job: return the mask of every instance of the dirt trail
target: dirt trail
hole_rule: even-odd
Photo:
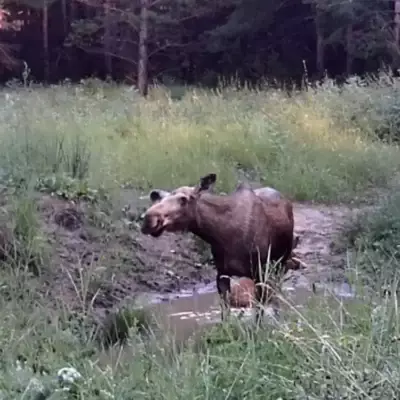
[[[307,278],[311,279],[315,282],[319,282],[341,278],[346,261],[345,254],[334,252],[332,248],[335,241],[340,235],[340,233],[348,219],[352,217],[357,210],[353,210],[349,207],[345,206],[329,206],[294,203],[295,233],[300,236],[300,242],[295,250],[300,259],[308,265],[307,269],[300,272],[293,272],[294,276],[302,275]]]

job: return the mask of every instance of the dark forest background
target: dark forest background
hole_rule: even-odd
[[[3,0],[1,4],[0,59],[0,81],[5,82],[25,75],[36,81],[52,83],[59,82],[67,78],[74,81],[89,77],[95,77],[137,84],[142,93],[146,95],[148,82],[179,83],[213,85],[222,77],[252,82],[267,78],[281,83],[287,81],[301,82],[306,67],[310,79],[318,79],[326,75],[341,79],[353,74],[371,73],[388,66],[395,72],[400,65],[399,37],[400,13],[400,1],[378,0]]]

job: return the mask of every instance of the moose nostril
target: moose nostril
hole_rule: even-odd
[[[141,229],[142,233],[146,233],[148,231],[157,227],[160,223],[160,218],[157,216],[151,215],[144,213],[143,216],[142,221],[142,225]]]

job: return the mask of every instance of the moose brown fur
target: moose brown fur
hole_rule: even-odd
[[[241,308],[253,307],[254,301],[255,286],[253,280],[249,278],[239,278],[241,279],[231,281],[231,284],[229,296],[229,303],[232,307]]]
[[[240,184],[233,193],[226,195],[217,195],[209,192],[216,180],[216,174],[209,174],[201,179],[199,184],[194,187],[182,187],[162,197],[159,191],[151,191],[150,196],[153,205],[145,212],[141,229],[142,233],[158,237],[165,232],[176,232],[189,231],[198,236],[210,244],[217,271],[217,288],[223,304],[222,316],[224,320],[224,311],[228,306],[228,294],[230,290],[230,275],[250,278],[256,283],[256,302],[265,303],[268,293],[262,283],[264,278],[259,269],[263,270],[269,257],[270,261],[280,261],[284,265],[290,256],[293,248],[293,232],[294,226],[292,204],[283,198],[273,198],[269,195],[258,194],[246,184]],[[257,313],[257,321],[261,317],[263,310],[259,309]]]

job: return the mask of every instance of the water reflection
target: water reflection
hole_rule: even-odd
[[[195,332],[207,326],[219,323],[221,320],[220,314],[219,299],[214,282],[207,285],[199,285],[193,289],[179,292],[162,296],[157,294],[148,295],[142,298],[142,304],[147,302],[146,308],[155,316],[158,325],[164,331],[170,331],[178,339],[183,339],[187,338]],[[332,297],[342,301],[354,299],[355,295],[353,288],[348,283],[326,284],[316,284],[314,293],[311,283],[307,285],[305,281],[300,281],[296,280],[296,285],[291,282],[285,284],[282,289],[282,295],[284,300],[281,303],[282,309],[289,307],[301,308],[314,296]],[[248,308],[231,308],[231,314],[245,321],[251,321],[254,317],[254,309]],[[271,306],[265,308],[265,318],[270,319],[273,315],[273,310]]]

